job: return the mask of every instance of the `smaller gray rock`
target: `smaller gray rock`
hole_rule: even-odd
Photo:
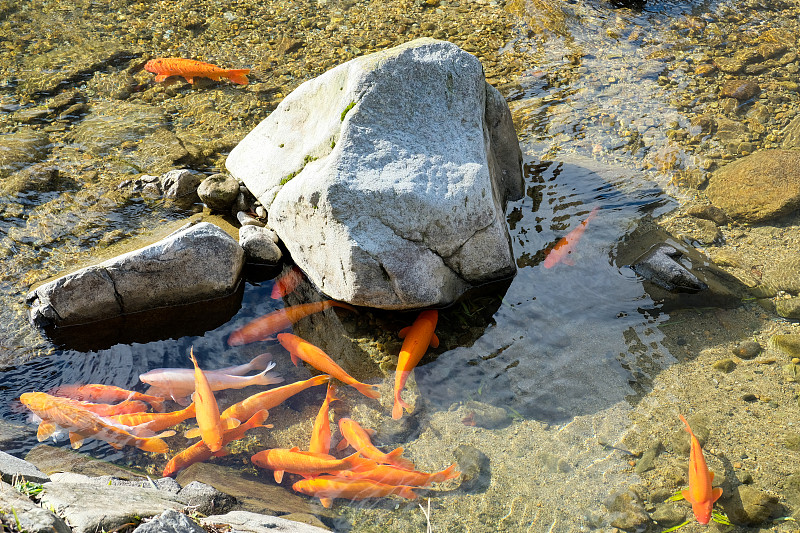
[[[755,341],[751,340],[746,340],[736,345],[732,350],[733,354],[743,359],[752,359],[760,353],[762,349],[759,343]]]
[[[778,315],[784,318],[788,318],[793,319],[800,318],[800,297],[795,297],[793,298],[777,300],[775,303],[775,308]]]
[[[697,292],[707,289],[707,285],[701,281],[685,267],[677,261],[683,254],[667,243],[654,246],[634,263],[630,266],[635,272],[651,282],[669,291],[680,291]]]
[[[184,487],[178,492],[178,497],[184,501],[194,510],[204,515],[219,514],[230,510],[236,504],[236,499],[233,497],[224,493],[209,485],[198,481],[192,481]]]
[[[491,468],[489,458],[482,452],[473,446],[465,445],[459,445],[454,452],[455,457],[458,464],[458,469],[462,472],[460,489],[469,493],[477,493],[484,492],[489,486],[491,479]]]
[[[211,210],[224,211],[228,211],[236,201],[239,194],[240,194],[238,181],[229,175],[221,174],[215,174],[208,177],[200,183],[197,189],[197,193],[201,201]]]
[[[614,527],[627,531],[638,531],[644,529],[651,521],[650,517],[646,511],[639,495],[634,490],[629,490],[624,492],[615,493],[609,496],[604,503],[609,512],[608,522]]]
[[[205,533],[205,530],[183,513],[173,509],[168,509],[158,516],[139,525],[134,531],[134,533]]]
[[[667,502],[656,506],[656,509],[651,513],[651,517],[660,527],[667,528],[673,527],[685,521],[687,517],[686,509],[686,505],[680,506],[675,504],[675,502]]]
[[[198,187],[205,177],[201,174],[197,174],[186,169],[178,169],[167,172],[160,177],[161,188],[165,191],[165,197],[173,199],[191,199],[196,197]]]
[[[32,502],[29,498],[20,493],[10,485],[4,482],[0,482],[0,511],[6,511],[14,509],[22,531],[30,533],[71,533],[70,529],[62,518]],[[1,524],[0,530],[5,531]],[[17,531],[15,528],[10,530]]]
[[[246,212],[241,210],[236,213],[237,219],[241,226],[251,225],[261,227],[265,227],[264,222],[250,215]]]
[[[719,94],[723,97],[727,97],[734,98],[739,101],[746,101],[760,94],[761,90],[758,84],[751,80],[732,80],[723,84]]]
[[[734,523],[753,527],[763,525],[779,508],[778,498],[757,489],[749,485],[741,485],[733,489],[734,492],[731,498],[727,499],[723,507],[727,515]]]
[[[506,409],[481,402],[473,401],[467,401],[464,406],[465,412],[468,419],[467,424],[488,429],[497,429],[505,427],[511,424],[512,418]]]
[[[282,253],[277,244],[278,238],[274,231],[268,228],[251,225],[245,225],[240,228],[239,233],[239,244],[244,249],[246,257],[249,262],[265,264],[277,264],[282,258]]]
[[[645,451],[640,459],[636,461],[636,464],[634,469],[637,474],[641,474],[654,468],[655,459],[664,448],[662,442],[658,441]]]
[[[4,452],[0,450],[0,478],[7,483],[12,483],[13,481],[20,480],[37,483],[45,483],[51,480],[48,475],[42,472],[32,464]]]
[[[245,511],[233,511],[223,515],[214,515],[201,519],[201,525],[208,526],[226,525],[231,526],[231,533],[277,533],[281,532],[290,533],[328,533],[328,530],[302,523],[290,521],[280,517],[263,515]]]

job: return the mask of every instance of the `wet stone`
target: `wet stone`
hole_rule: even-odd
[[[778,315],[784,318],[800,318],[800,297],[777,300],[775,303],[775,308]]]
[[[159,128],[168,124],[164,112],[155,107],[125,102],[98,102],[93,105],[90,112],[75,128],[68,139],[95,155],[106,155],[119,150],[126,142],[136,143],[144,141]]]
[[[240,228],[239,233],[239,244],[244,249],[246,256],[248,262],[262,264],[276,264],[282,260],[282,252],[277,243],[278,238],[274,231],[268,228],[254,225],[245,225]]]
[[[722,506],[730,520],[734,523],[753,527],[765,524],[773,513],[779,510],[779,501],[777,497],[757,489],[749,485],[741,485],[733,489],[732,497],[727,499]]]
[[[694,217],[710,221],[719,226],[727,224],[728,218],[724,211],[721,209],[712,205],[704,205],[700,206],[694,206],[687,210],[687,214]]]
[[[772,149],[760,151],[731,163],[714,172],[709,181],[706,193],[714,205],[722,209],[735,221],[752,223],[772,220],[788,214],[800,206],[800,151]]]
[[[197,195],[197,189],[199,185],[204,179],[204,175],[185,169],[177,169],[165,173],[159,179],[161,187],[164,192],[165,197],[172,199],[184,199],[193,200]]]
[[[192,481],[181,489],[178,493],[178,497],[198,512],[207,515],[224,513],[232,509],[236,502],[234,497],[221,492],[210,485],[196,481]]]
[[[487,429],[497,429],[505,427],[511,424],[512,418],[506,409],[481,402],[473,401],[467,401],[463,408],[466,416],[469,417],[470,425]]]
[[[662,443],[659,441],[647,449],[637,461],[634,469],[637,474],[640,474],[648,471],[654,469],[655,465],[655,460],[656,458],[664,448]]]
[[[650,517],[646,511],[639,495],[633,489],[628,491],[616,493],[609,496],[604,503],[609,512],[608,521],[611,526],[627,531],[636,531],[641,529],[651,522]]]
[[[670,435],[668,443],[673,451],[682,455],[688,456],[690,451],[691,443],[690,437],[683,426],[675,429]],[[686,418],[691,427],[701,446],[704,446],[710,434],[709,430],[706,426],[704,420],[698,417],[691,416]]]
[[[732,80],[725,83],[720,90],[720,96],[734,98],[739,101],[745,101],[755,97],[761,92],[761,90],[757,83],[750,80]]]
[[[58,168],[46,163],[37,163],[13,173],[0,183],[0,193],[10,195],[17,194],[24,191],[36,191],[43,192],[56,190],[62,185],[59,180],[59,173]]]
[[[238,181],[231,176],[226,174],[215,174],[208,177],[200,183],[197,192],[200,199],[211,210],[223,211],[228,212],[240,193]]]
[[[733,360],[729,359],[724,359],[716,361],[711,365],[714,369],[725,373],[729,373],[736,369],[737,364]]]
[[[769,346],[774,349],[777,349],[785,353],[791,357],[800,357],[800,334],[778,334],[771,337],[769,341]]]
[[[231,527],[231,531],[253,533],[327,533],[329,530],[302,523],[296,522],[280,517],[263,515],[251,512],[239,511],[235,511],[222,515],[213,515],[201,519],[201,523],[212,530],[222,530],[226,525]]]
[[[10,484],[17,479],[38,483],[44,483],[51,480],[48,476],[42,472],[32,464],[26,461],[13,456],[0,450],[0,479]]]
[[[67,449],[44,444],[40,444],[32,449],[26,456],[25,460],[34,465],[40,470],[49,474],[56,472],[68,472],[81,473],[91,476],[99,476],[108,475],[121,479],[144,479],[143,474],[125,469],[109,462],[91,458],[87,455]]]
[[[763,275],[764,283],[778,290],[782,290],[794,294],[800,294],[800,257],[793,256],[767,266]]]
[[[761,352],[762,348],[758,342],[751,340],[746,340],[736,345],[732,351],[734,355],[743,359],[753,359]]]
[[[459,445],[454,452],[455,457],[458,464],[458,470],[462,472],[460,489],[468,493],[481,493],[488,489],[491,479],[491,470],[489,458],[482,452],[473,446],[467,445]]]
[[[685,521],[687,517],[685,506],[678,505],[674,502],[667,502],[656,506],[656,508],[651,514],[652,520],[657,523],[660,527],[667,528],[673,527]]]

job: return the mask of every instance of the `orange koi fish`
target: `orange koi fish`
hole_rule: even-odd
[[[397,495],[407,499],[416,499],[417,495],[413,491],[414,487],[404,486],[393,486],[366,479],[362,480],[355,480],[324,476],[301,480],[294,483],[292,488],[296,491],[310,496],[319,498],[322,505],[327,508],[331,507],[333,498],[343,498],[353,500],[360,500],[372,497],[383,497],[391,495]]]
[[[438,310],[426,310],[421,313],[410,327],[403,328],[399,333],[400,338],[405,337],[399,356],[395,379],[394,394],[395,400],[391,416],[396,420],[402,418],[404,408],[409,411],[410,406],[402,400],[401,394],[410,373],[417,365],[429,347],[438,348],[439,341],[434,332],[438,317]]]
[[[195,416],[196,412],[195,404],[193,403],[184,409],[177,411],[165,413],[146,413],[124,414],[107,417],[113,421],[122,425],[129,426],[133,432],[141,430],[156,433],[167,429]]]
[[[351,419],[347,418],[340,418],[339,423],[339,427],[344,440],[340,442],[337,448],[341,450],[345,448],[349,445],[365,457],[379,463],[390,464],[399,468],[409,470],[415,470],[415,465],[409,460],[401,457],[404,450],[400,447],[388,453],[381,452],[372,443],[370,437],[375,434],[375,430],[362,428],[358,423]]]
[[[105,441],[115,448],[119,449],[126,445],[131,445],[146,451],[157,453],[168,453],[168,445],[158,437],[145,438],[136,436],[127,431],[127,427],[116,424],[74,404],[72,400],[55,396],[40,392],[23,393],[19,400],[42,420],[38,428],[37,437],[40,442],[45,440],[58,431],[58,426],[69,432],[69,437],[73,448],[77,449],[81,446],[84,439],[90,437]]]
[[[296,447],[289,449],[270,449],[259,452],[251,457],[251,462],[259,467],[274,471],[274,478],[277,483],[281,483],[284,472],[299,474],[305,476],[315,476],[321,474],[357,468],[366,468],[374,464],[373,461],[359,457],[357,453],[340,460],[330,455],[301,451]]]
[[[336,473],[336,475],[350,479],[366,479],[389,485],[401,485],[417,487],[425,487],[433,483],[441,482],[458,477],[461,473],[455,470],[457,466],[455,463],[444,470],[434,473],[429,473],[412,470],[408,470],[389,465],[377,465],[373,468],[368,470],[350,471],[341,471]]]
[[[271,409],[279,405],[292,396],[310,387],[324,384],[329,382],[330,376],[322,374],[306,380],[289,384],[284,386],[261,392],[251,396],[240,402],[230,406],[220,415],[223,420],[228,419],[245,420],[253,416],[257,411],[265,409]]]
[[[84,401],[74,400],[70,398],[63,399],[72,402],[76,405],[92,412],[102,417],[106,417],[116,415],[135,413],[140,413],[147,410],[147,404],[138,400],[126,400],[118,404],[93,403]]]
[[[295,290],[303,280],[304,276],[301,270],[296,266],[294,266],[274,283],[271,293],[271,299],[281,299]]]
[[[712,488],[714,475],[708,468],[700,444],[683,415],[678,415],[685,425],[686,431],[690,434],[691,442],[688,476],[689,480],[689,489],[681,491],[684,499],[692,504],[692,510],[698,522],[702,524],[708,524],[711,518],[713,504],[721,497],[723,491],[720,487]]]
[[[545,268],[551,268],[560,262],[572,266],[575,264],[570,256],[574,251],[589,222],[595,217],[600,208],[596,205],[585,220],[564,237],[563,237],[550,249],[545,253],[547,254],[543,263]]]
[[[267,385],[283,381],[281,377],[265,375],[275,366],[271,361],[271,354],[263,353],[256,357],[248,363],[214,370],[205,370],[204,373],[213,391],[223,390],[229,388],[243,388],[250,385]],[[194,392],[195,381],[193,368],[159,368],[140,375],[139,380],[152,386],[147,392],[173,398],[179,404],[188,405],[186,398]],[[253,370],[260,370],[264,372],[253,376],[241,377]]]
[[[239,420],[231,419],[229,426],[223,426],[215,397],[207,379],[198,365],[192,348],[189,353],[195,369],[195,388],[194,401],[196,408],[196,416],[199,428],[199,433],[203,441],[207,445],[211,452],[218,452],[222,447],[223,433],[224,429],[231,429],[239,425]],[[191,438],[196,435],[191,431],[186,433],[187,438]]]
[[[183,58],[156,58],[146,62],[144,66],[145,71],[157,74],[154,81],[161,82],[172,76],[182,76],[189,83],[194,83],[194,77],[206,77],[218,82],[221,78],[226,78],[234,83],[242,85],[249,84],[246,75],[250,73],[250,69],[224,69],[212,64]]]
[[[328,454],[330,450],[331,433],[329,415],[330,407],[330,403],[334,401],[340,401],[335,396],[336,389],[334,384],[329,381],[328,385],[326,397],[319,411],[314,424],[309,449],[310,452]]]
[[[297,321],[311,314],[323,311],[334,306],[357,312],[355,308],[345,303],[332,300],[327,301],[307,303],[276,310],[254,320],[233,332],[228,339],[228,346],[237,346],[265,339],[271,335],[289,328]]]
[[[128,400],[139,400],[150,404],[156,411],[163,412],[165,398],[140,393],[113,386],[98,384],[88,384],[86,385],[62,385],[51,390],[49,394],[85,401],[107,403]]]
[[[224,448],[218,452],[211,452],[207,445],[201,440],[174,456],[167,464],[163,472],[163,477],[169,477],[197,462],[203,462],[209,459],[213,456],[218,456],[226,454]],[[246,432],[252,429],[260,427],[271,428],[272,424],[263,425],[269,414],[267,410],[262,410],[253,415],[249,420],[236,428],[223,432],[223,446],[227,446],[230,442],[243,438]]]
[[[316,369],[329,375],[356,389],[367,397],[375,399],[381,398],[376,385],[362,383],[351,376],[328,356],[323,350],[295,335],[287,333],[282,333],[277,336],[279,343],[290,352],[292,362],[297,366],[301,359]]]

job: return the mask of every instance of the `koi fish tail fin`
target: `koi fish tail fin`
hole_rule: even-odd
[[[166,442],[156,437],[145,439],[136,446],[145,451],[162,454],[166,454],[169,450],[168,446]]]
[[[166,400],[163,398],[155,398],[148,400],[149,405],[150,404],[154,411],[159,412],[164,412],[165,408],[164,404]]]
[[[407,499],[414,500],[418,498],[417,494],[412,491],[414,487],[406,486],[397,486],[398,491],[394,493],[397,495]]]
[[[361,383],[351,385],[355,388],[361,393],[366,396],[373,399],[380,399],[380,393],[377,388],[377,385],[373,385]]]
[[[415,470],[415,466],[413,462],[401,456],[403,455],[404,449],[400,447],[386,454],[386,462],[392,465],[402,469],[409,470]]]
[[[335,301],[331,300],[331,306],[339,307],[345,309],[346,309],[355,313],[358,314],[358,310],[353,306],[349,304],[343,302]]]
[[[688,433],[693,437],[694,437],[694,435],[691,428],[689,424],[682,414],[679,414],[679,417],[685,425],[685,428]]]
[[[453,463],[452,465],[443,470],[435,474],[429,479],[433,482],[442,482],[446,480],[453,479],[461,475],[460,471],[455,470],[457,466],[457,463]]]
[[[330,382],[331,376],[327,374],[322,374],[312,377],[309,382],[311,386],[318,386]]]
[[[331,508],[333,500],[334,499],[330,498],[320,497],[320,502],[323,507],[327,509]]]
[[[162,477],[171,477],[175,475],[180,469],[177,464],[174,460],[170,460],[166,465],[162,473]]]
[[[270,371],[271,367],[264,370],[259,374],[256,375],[256,379],[253,380],[253,384],[258,385],[269,385],[279,383],[284,381],[284,378],[277,374],[267,375]]]
[[[274,362],[271,361],[272,355],[268,351],[257,356],[249,363],[250,367],[254,370],[258,370],[269,369],[274,366]]]
[[[586,221],[587,223],[593,219],[593,217],[594,219],[601,208],[598,204],[598,206],[595,206],[587,217]]]
[[[392,417],[394,420],[398,420],[402,418],[403,414],[403,402],[397,397],[393,406],[392,413]]]
[[[226,76],[233,82],[242,85],[248,84],[248,80],[246,75],[250,73],[250,69],[230,69],[226,71]]]

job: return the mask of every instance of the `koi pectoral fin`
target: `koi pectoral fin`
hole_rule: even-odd
[[[432,334],[432,336],[429,344],[432,348],[436,348],[439,346],[440,342],[438,338],[435,334]]]
[[[723,490],[721,487],[717,487],[712,489],[712,502],[716,502],[721,496],[723,492]]]

